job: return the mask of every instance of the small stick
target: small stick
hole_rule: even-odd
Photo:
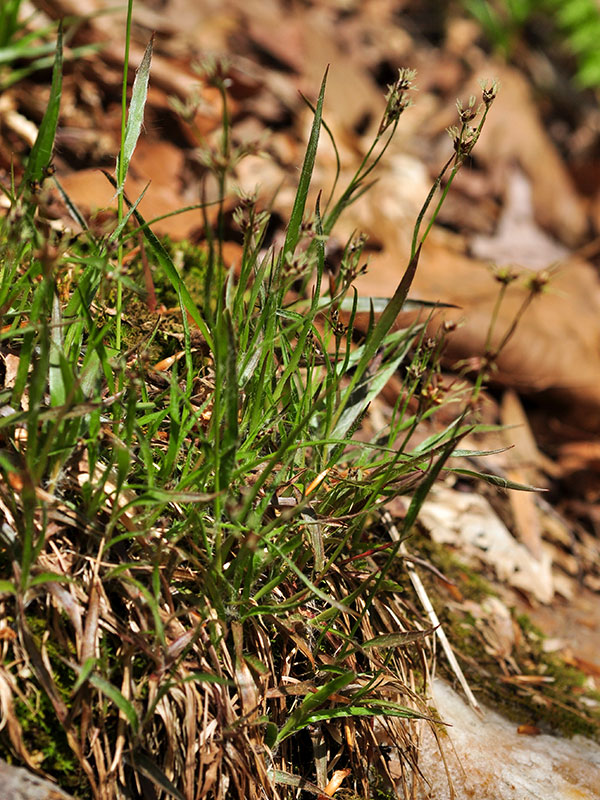
[[[452,649],[444,630],[427,594],[424,586],[419,576],[413,567],[407,562],[406,568],[415,591],[433,627],[448,661],[458,680],[472,708],[479,714],[483,713],[468,683]],[[392,540],[396,542],[400,541],[400,535],[389,512],[384,510],[382,514],[382,521],[387,528]],[[408,551],[403,541],[400,545],[399,552],[407,557]]]

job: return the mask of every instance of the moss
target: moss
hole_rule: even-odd
[[[34,677],[20,678],[20,696],[15,696],[14,701],[15,714],[21,727],[22,735],[25,746],[46,774],[56,778],[62,788],[69,792],[74,793],[83,800],[91,796],[88,782],[77,758],[70,747],[64,729],[58,720],[53,706],[46,692],[36,684]],[[71,689],[75,681],[75,674],[65,663],[64,659],[72,655],[62,650],[55,636],[50,635],[43,643],[51,664],[54,683],[61,699],[70,707]],[[27,621],[29,629],[38,647],[41,647],[43,634],[48,630],[48,622],[41,614],[36,615],[30,607]],[[12,763],[16,763],[7,741],[3,742],[4,757]]]
[[[150,312],[146,302],[135,296],[128,296],[126,300],[124,312],[122,316],[123,325],[123,343],[126,350],[137,352],[144,360],[152,364],[171,355],[179,349],[181,349],[177,338],[168,335],[170,331],[183,336],[183,326],[181,322],[167,317],[162,317],[156,312]]]
[[[41,768],[46,772],[56,776],[64,787],[76,787],[80,784],[77,777],[78,763],[68,744],[63,730],[58,722],[52,705],[46,694],[40,691],[27,703],[18,698],[14,701],[15,712],[21,726],[23,739],[27,748],[35,758],[39,757]]]
[[[586,676],[578,669],[568,664],[558,655],[543,652],[544,636],[526,616],[512,613],[512,618],[520,633],[510,658],[510,662],[490,653],[480,624],[461,602],[451,595],[447,587],[429,571],[418,570],[438,615],[457,654],[469,683],[480,699],[509,718],[521,724],[533,724],[544,730],[568,736],[579,734],[600,741],[600,710],[591,710],[585,703],[585,699],[593,701],[598,693],[586,690]],[[449,549],[432,543],[428,538],[417,534],[412,540],[411,551],[428,560],[447,577],[453,581],[464,599],[482,603],[486,598],[496,595],[492,587],[480,576],[461,563]],[[553,679],[536,685],[517,684],[513,663],[521,674]],[[453,683],[454,677],[443,657],[439,657],[439,669]]]
[[[123,339],[125,349],[139,352],[142,357],[152,365],[182,349],[184,328],[181,320],[179,296],[166,275],[159,269],[153,269],[152,276],[157,304],[165,313],[150,310],[144,296],[131,291],[126,292],[123,305],[122,320],[124,324]],[[206,247],[188,242],[172,242],[166,237],[162,242],[181,276],[192,299],[200,309],[206,305],[206,281],[208,266],[208,258]],[[129,265],[129,277],[139,287],[145,286],[142,259],[136,258]],[[216,299],[216,285],[209,298],[214,309]]]
[[[436,543],[427,535],[416,528],[407,541],[408,549],[433,564],[443,575],[455,583],[465,599],[481,602],[491,596],[498,596],[490,583],[478,573],[460,560],[449,547]],[[432,581],[438,588],[434,590],[438,595],[440,582]],[[420,570],[420,574],[425,571]]]

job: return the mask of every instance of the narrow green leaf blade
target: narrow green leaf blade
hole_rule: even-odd
[[[27,164],[21,188],[22,189],[33,181],[41,181],[45,170],[50,164],[59,115],[62,87],[63,51],[63,37],[62,26],[59,26],[49,101]]]
[[[55,292],[52,299],[50,339],[49,385],[51,402],[52,407],[65,405],[67,393],[63,377],[61,365],[61,357],[63,357],[63,332],[62,315],[59,298]]]
[[[322,118],[323,103],[328,72],[327,68],[323,78],[318,99],[308,144],[302,168],[299,182],[282,252],[282,264],[286,262],[287,258],[293,253],[299,240],[300,230],[316,157]]]
[[[178,272],[169,254],[155,234],[151,231],[142,215],[135,209],[134,215],[142,230],[145,238],[153,253],[176,292],[181,296],[185,309],[199,329],[210,349],[214,351],[214,344],[213,339],[188,290]],[[113,177],[103,170],[104,175],[116,189],[116,183]],[[132,206],[129,200],[125,197],[127,205]]]
[[[382,708],[350,705],[318,710],[308,716],[303,727],[310,724],[336,719],[355,717],[383,716],[404,718],[411,719],[424,719],[423,715],[411,709],[407,708],[403,710],[388,708]]]
[[[452,454],[452,458],[457,458],[461,457],[466,458],[471,458],[486,457],[492,455],[500,454],[508,451],[514,448],[514,445],[509,445],[500,448],[484,450],[457,449]]]
[[[185,800],[185,798],[167,777],[156,765],[153,760],[142,753],[136,752],[131,758],[127,758],[128,763],[135,769],[155,783],[154,784],[176,800]]]
[[[127,719],[134,733],[137,734],[139,726],[139,720],[134,707],[113,684],[94,673],[89,674],[89,680],[91,684],[115,704]]]
[[[97,661],[95,657],[91,657],[86,659],[86,660],[80,668],[79,674],[76,681],[71,690],[72,697],[88,679]]]
[[[354,673],[350,672],[338,676],[321,687],[315,692],[306,696],[301,704],[290,716],[277,735],[277,744],[303,727],[308,724],[307,720],[311,713],[330,698],[333,695],[345,688],[350,683],[356,679]]]
[[[434,483],[437,479],[444,465],[455,449],[458,442],[461,436],[457,435],[450,440],[446,445],[437,461],[430,468],[425,478],[418,487],[413,496],[404,521],[403,530],[403,538],[408,534],[417,517],[422,505],[429,493]]]
[[[219,486],[227,486],[235,461],[235,457],[238,444],[238,417],[239,395],[237,372],[237,348],[235,338],[235,332],[230,312],[227,308],[223,313],[223,321],[227,343],[224,396],[225,404],[225,425],[222,442],[223,454],[222,453]]]
[[[416,273],[422,247],[419,247],[410,261],[394,294],[383,311],[379,320],[371,332],[365,344],[362,356],[358,364],[352,380],[336,412],[336,428],[339,423],[346,407],[358,383],[362,378],[399,313],[402,309]]]
[[[144,116],[144,111],[147,97],[150,71],[154,39],[154,33],[146,48],[143,58],[137,71],[134,80],[125,133],[125,138],[122,151],[119,155],[117,166],[118,184],[118,192],[122,192],[130,161],[133,155],[142,127]]]
[[[72,579],[68,576],[50,572],[43,572],[32,577],[28,584],[29,588],[30,588],[47,583],[69,583]]]
[[[497,475],[459,468],[449,468],[448,471],[461,475],[481,480],[493,486],[505,489],[509,489],[532,492],[543,492],[548,491],[547,489],[526,484],[522,484]]]
[[[150,180],[143,189],[140,194],[121,221],[109,237],[109,243],[117,240],[127,225],[131,216],[135,211],[143,198],[150,184]]]
[[[407,351],[403,350],[401,354],[395,358],[382,369],[377,371],[371,379],[366,378],[363,386],[357,386],[347,403],[331,435],[332,439],[343,439],[359,417],[384,388],[390,378],[396,371],[404,359]]]

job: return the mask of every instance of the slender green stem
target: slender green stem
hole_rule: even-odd
[[[445,201],[454,179],[456,176],[463,162],[459,162],[454,166],[435,209],[424,233],[419,243],[420,246],[425,242],[430,232]]]
[[[123,184],[125,176],[125,157],[124,153],[127,117],[127,90],[130,46],[133,0],[128,0],[123,74],[122,91],[122,99],[120,154],[118,165],[118,184],[121,189],[118,194],[118,207],[117,212],[119,225],[123,219],[124,211]],[[120,239],[118,247],[117,258],[118,263],[117,278],[116,323],[115,339],[117,352],[121,350],[122,332],[121,312],[122,308],[122,290],[121,273],[123,265],[123,244]]]

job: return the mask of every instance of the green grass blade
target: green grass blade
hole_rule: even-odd
[[[356,309],[358,313],[369,313],[371,306],[376,314],[383,312],[392,298],[386,297],[378,297],[363,295],[357,299]],[[428,301],[413,299],[406,299],[401,309],[406,311],[411,310],[449,308],[458,308],[458,305],[436,301]],[[354,302],[352,298],[347,297],[343,299],[339,306],[340,310],[347,311],[351,311]],[[322,305],[329,301],[326,299],[322,299]]]
[[[39,129],[38,135],[31,151],[21,186],[21,190],[33,181],[41,181],[45,170],[50,164],[59,115],[62,87],[63,49],[63,37],[62,26],[59,26],[49,101]]]
[[[148,43],[142,60],[135,76],[125,132],[125,137],[122,150],[118,157],[117,164],[118,186],[118,193],[122,192],[131,159],[133,155],[143,124],[145,106],[147,98],[150,71],[154,39],[154,34]]]
[[[150,185],[150,180],[142,190],[140,194],[133,204],[130,207],[127,213],[119,223],[109,238],[109,242],[112,242],[118,239],[129,221],[132,215],[136,210],[139,204],[145,195],[146,192]]]
[[[485,457],[503,453],[513,449],[514,445],[507,446],[486,450],[457,449],[452,454],[453,459],[461,457],[468,458],[472,458]]]
[[[446,445],[437,461],[430,467],[425,478],[418,487],[413,496],[404,521],[403,530],[403,538],[408,534],[417,517],[422,505],[429,493],[434,483],[437,479],[444,465],[455,449],[457,443],[461,436],[455,436]]]
[[[98,660],[94,657],[88,657],[79,668],[79,673],[76,681],[71,690],[71,695],[74,696],[79,689],[88,679],[93,670]]]
[[[338,408],[336,415],[335,426],[337,428],[345,408],[351,397],[358,383],[362,378],[369,365],[374,358],[378,349],[391,328],[396,318],[402,309],[405,302],[417,269],[421,248],[419,247],[409,263],[401,280],[393,296],[386,306],[379,320],[371,332],[364,346],[362,356],[357,366],[353,377]]]
[[[61,364],[61,360],[63,353],[63,334],[62,317],[59,298],[54,293],[52,301],[52,313],[51,318],[50,341],[49,383],[51,403],[52,406],[62,406],[66,402],[67,392],[63,378],[63,374]]]
[[[308,723],[307,719],[319,706],[326,702],[330,696],[336,694],[356,679],[354,673],[350,672],[338,676],[321,687],[317,691],[306,696],[300,705],[290,716],[287,721],[278,733],[276,742],[279,743],[303,727]]]
[[[52,572],[44,572],[35,575],[28,583],[28,587],[31,588],[47,583],[69,583],[72,579],[67,576]]]
[[[409,708],[393,708],[385,707],[381,708],[358,705],[351,705],[318,710],[310,714],[304,721],[300,727],[302,728],[314,723],[325,722],[335,719],[341,719],[355,717],[372,717],[376,716],[397,717],[407,719],[425,719],[428,718],[418,712]]]
[[[204,337],[210,349],[214,350],[213,338],[205,322],[201,316],[188,290],[178,272],[169,254],[163,245],[149,227],[139,211],[134,210],[134,216],[142,229],[146,240],[158,262],[175,290],[181,297],[186,310]],[[116,189],[116,183],[113,177],[105,171],[102,172]],[[126,204],[131,207],[132,203],[125,197]]]
[[[18,19],[22,0],[4,0],[4,2],[0,7],[0,45],[4,46],[8,44],[17,33],[21,27]]]
[[[12,64],[24,58],[37,59],[37,58],[50,55],[51,59],[55,49],[51,42],[29,46],[26,41],[24,44],[14,44],[0,49],[0,64]]]
[[[185,798],[177,789],[161,770],[157,767],[153,760],[140,752],[136,752],[131,758],[125,758],[134,769],[142,774],[168,795],[178,800],[185,800]]]
[[[114,685],[95,673],[89,674],[89,682],[104,695],[115,704],[127,719],[134,733],[137,734],[139,727],[139,720],[135,708]]]
[[[493,486],[504,489],[508,489],[531,492],[543,492],[548,491],[547,489],[526,484],[519,483],[497,475],[459,468],[447,468],[450,472],[483,481]]]
[[[409,341],[406,347],[395,358],[385,365],[383,369],[378,369],[375,375],[370,379],[366,379],[364,384],[356,387],[336,425],[331,435],[332,439],[343,439],[361,415],[384,388],[390,378],[396,371],[407,355]]]
[[[239,398],[237,374],[237,351],[231,313],[227,309],[222,316],[227,345],[225,364],[225,374],[224,398],[225,412],[223,437],[221,441],[222,451],[220,462],[219,487],[224,487],[228,485],[229,478],[235,462],[235,455],[238,442],[238,412]]]
[[[322,118],[322,112],[328,69],[327,67],[324,75],[321,86],[309,139],[294,203],[281,256],[283,265],[294,252],[300,236],[300,231],[316,157]]]

